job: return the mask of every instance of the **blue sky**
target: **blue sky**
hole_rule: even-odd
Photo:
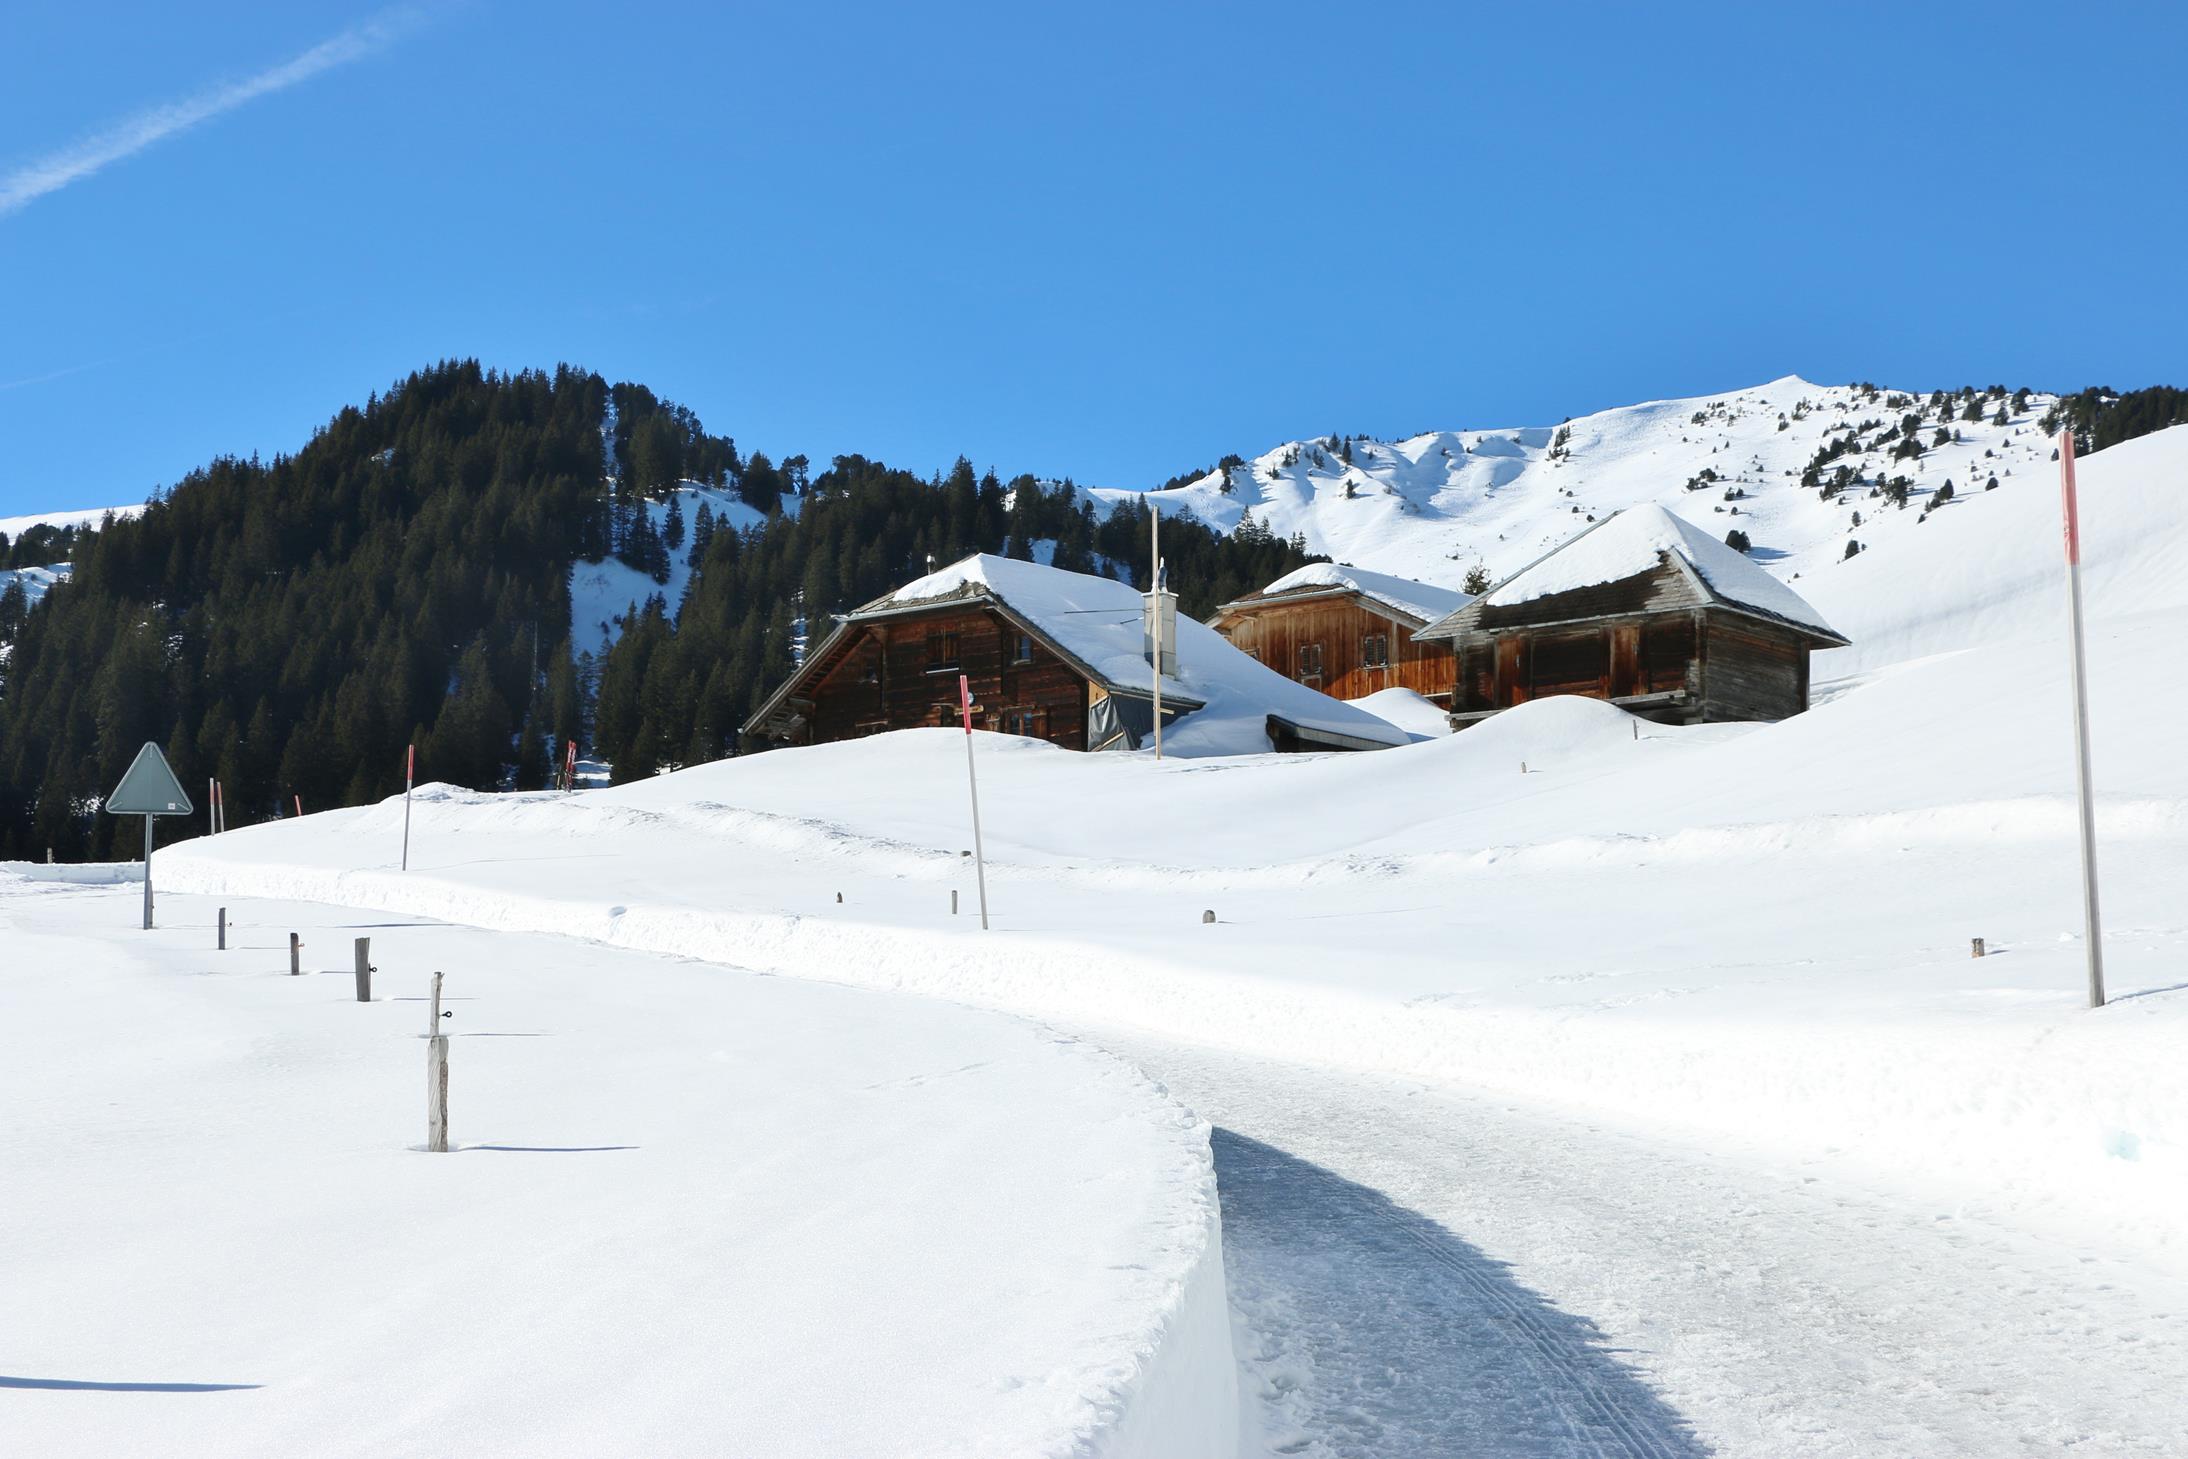
[[[0,514],[134,500],[217,454],[294,450],[335,410],[437,358],[465,354],[508,368],[568,361],[650,385],[751,449],[825,457],[851,450],[924,471],[953,460],[1131,486],[1306,433],[1534,424],[1640,399],[1710,392],[1789,374],[1910,386],[2188,383],[2183,7],[1843,6],[774,5],[625,7],[484,0],[392,10],[325,4],[130,7],[10,0],[0,76]]]

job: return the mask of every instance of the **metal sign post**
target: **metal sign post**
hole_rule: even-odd
[[[968,676],[960,674],[960,700],[967,745],[968,782],[970,791],[976,870],[982,929],[988,931],[989,924],[984,878],[984,849],[982,843],[973,752],[972,705]]]
[[[405,804],[402,850],[401,869],[407,872],[407,857],[410,834],[412,794],[415,771],[415,744],[408,746],[406,761]]]
[[[143,929],[153,928],[154,895],[151,868],[155,818],[164,815],[192,815],[194,809],[180,782],[155,743],[145,743],[114,790],[104,801],[104,810],[117,815],[142,815],[144,822],[144,866]]]
[[[2098,886],[2095,855],[2094,814],[2089,739],[2077,498],[2073,436],[2070,427],[2059,434],[2059,452],[2062,469],[2062,501],[2067,580],[2081,859],[2084,904],[2089,1006],[2097,1009],[2105,1004]]]

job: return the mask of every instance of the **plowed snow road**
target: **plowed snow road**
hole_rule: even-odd
[[[1271,1453],[1314,1456],[1606,1456],[1681,1459],[1700,1454],[1894,1459],[1898,1456],[2179,1455],[2188,1451],[2188,1285],[2126,1255],[1991,1226],[1950,1206],[1868,1188],[1835,1160],[1780,1164],[1757,1152],[1707,1151],[1449,1089],[1103,1034],[1214,1124],[1233,1300],[1252,1330],[1240,1350]]]

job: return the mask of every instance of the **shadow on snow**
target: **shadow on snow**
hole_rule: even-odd
[[[1222,1207],[1227,1272],[1234,1299],[1265,1346],[1247,1354],[1260,1376],[1271,1429],[1297,1424],[1298,1432],[1271,1432],[1279,1452],[1340,1456],[1479,1456],[1495,1459],[1699,1459],[1709,1453],[1684,1420],[1620,1360],[1591,1322],[1560,1310],[1512,1279],[1508,1269],[1424,1216],[1318,1166],[1228,1130],[1216,1129],[1211,1136]]]

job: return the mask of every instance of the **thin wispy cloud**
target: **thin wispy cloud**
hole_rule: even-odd
[[[186,99],[145,110],[0,177],[0,217],[15,213],[40,198],[90,176],[170,136],[188,130],[258,98],[296,86],[330,70],[358,61],[386,47],[418,21],[415,10],[390,11],[342,32],[286,62],[244,79],[212,87]]]

